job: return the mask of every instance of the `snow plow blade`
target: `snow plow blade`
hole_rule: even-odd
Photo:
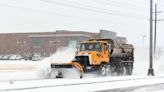
[[[63,64],[59,65],[51,64],[51,68],[73,68],[73,65],[69,65],[65,64],[67,65],[61,65]]]
[[[70,62],[72,63],[58,64],[51,64],[51,70],[52,68],[51,75],[53,75],[53,77],[60,78],[82,78],[84,73],[82,66],[80,64],[76,62]]]

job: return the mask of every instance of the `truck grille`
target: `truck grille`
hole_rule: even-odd
[[[76,62],[80,62],[83,66],[89,66],[89,56],[77,56],[74,58],[78,61]]]

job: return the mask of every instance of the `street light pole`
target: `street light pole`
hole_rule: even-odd
[[[144,34],[142,39],[143,41],[144,42],[142,43],[144,48],[145,44],[145,40],[146,36]]]
[[[149,64],[148,75],[150,76],[154,76],[153,62],[153,0],[150,0],[150,45],[149,50],[150,48],[149,55]]]

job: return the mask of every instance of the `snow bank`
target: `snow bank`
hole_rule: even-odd
[[[39,71],[44,71],[41,69],[47,69],[47,67],[51,66],[47,63],[49,62],[39,61],[33,61],[17,60],[11,60],[3,61],[5,60],[1,61],[0,62],[0,81],[13,80],[31,79],[35,79],[39,78],[39,74],[37,74],[41,72]]]
[[[57,49],[57,52],[51,55],[51,56],[44,59],[40,61],[31,61],[27,60],[29,61],[21,60],[1,60],[0,63],[0,81],[11,80],[15,80],[30,79],[47,78],[49,73],[51,72],[51,68],[50,66],[51,62],[68,62],[72,61],[73,57],[74,59],[75,54],[75,50],[71,48],[64,47],[62,48]]]

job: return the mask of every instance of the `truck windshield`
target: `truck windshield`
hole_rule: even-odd
[[[101,52],[102,50],[102,45],[99,43],[82,43],[80,49],[80,51],[97,51]]]

